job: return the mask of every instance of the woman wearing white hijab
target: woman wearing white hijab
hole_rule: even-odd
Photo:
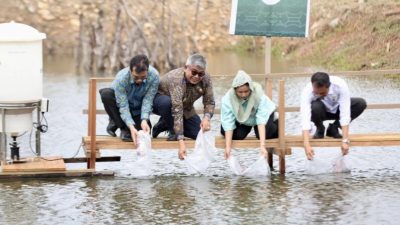
[[[267,153],[265,146],[265,139],[278,138],[278,120],[274,121],[274,112],[276,108],[275,104],[266,96],[260,84],[253,82],[250,76],[246,72],[239,70],[233,81],[232,86],[222,99],[221,114],[221,133],[225,138],[225,159],[230,158],[232,140],[244,140],[254,126],[256,136],[260,141],[260,151],[265,157]]]

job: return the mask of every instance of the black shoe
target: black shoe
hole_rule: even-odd
[[[120,137],[122,141],[127,142],[131,142],[133,141],[131,135],[130,131],[125,129],[121,129]]]
[[[339,132],[339,127],[333,123],[328,126],[326,136],[332,137],[337,139],[342,138],[342,136]]]
[[[317,127],[316,131],[313,137],[313,139],[320,139],[324,138],[325,131],[325,127],[322,125],[321,127]]]
[[[173,134],[169,134],[171,135],[168,135],[167,141],[177,141],[177,135]]]
[[[165,124],[164,120],[159,120],[154,126],[152,130],[152,136],[153,138],[157,138],[159,134],[165,131],[167,131],[168,128],[167,127],[166,122]]]
[[[171,132],[170,130],[167,138],[167,141],[177,141],[177,136],[173,130]]]
[[[115,137],[116,137],[116,133],[115,132],[118,128],[112,119],[109,119],[109,123],[106,129],[107,132],[110,136]]]

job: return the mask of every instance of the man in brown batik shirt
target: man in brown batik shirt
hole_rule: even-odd
[[[206,70],[207,63],[205,57],[199,54],[193,54],[188,58],[185,66],[171,71],[161,77],[158,93],[154,99],[153,108],[154,113],[161,116],[159,121],[153,128],[153,138],[156,138],[162,131],[169,131],[168,141],[179,141],[179,158],[183,160],[186,154],[186,149],[184,141],[184,136],[188,137],[195,140],[201,127],[205,131],[210,130],[210,121],[214,112],[215,104],[211,79]],[[195,101],[203,96],[204,115],[202,120],[196,113],[193,106]]]

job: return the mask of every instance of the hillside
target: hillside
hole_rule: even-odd
[[[313,6],[312,18],[310,28],[310,37],[306,39],[290,39],[286,38],[280,39],[274,41],[274,53],[287,59],[298,60],[306,60],[312,65],[320,65],[330,69],[355,70],[359,70],[383,68],[400,68],[400,58],[398,57],[400,53],[400,1],[385,1],[381,0],[371,1],[352,1],[352,2],[340,0],[332,1],[319,1],[315,0]]]

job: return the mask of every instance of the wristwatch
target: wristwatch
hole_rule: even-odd
[[[342,139],[342,143],[349,144],[350,144],[350,143],[349,139]]]

